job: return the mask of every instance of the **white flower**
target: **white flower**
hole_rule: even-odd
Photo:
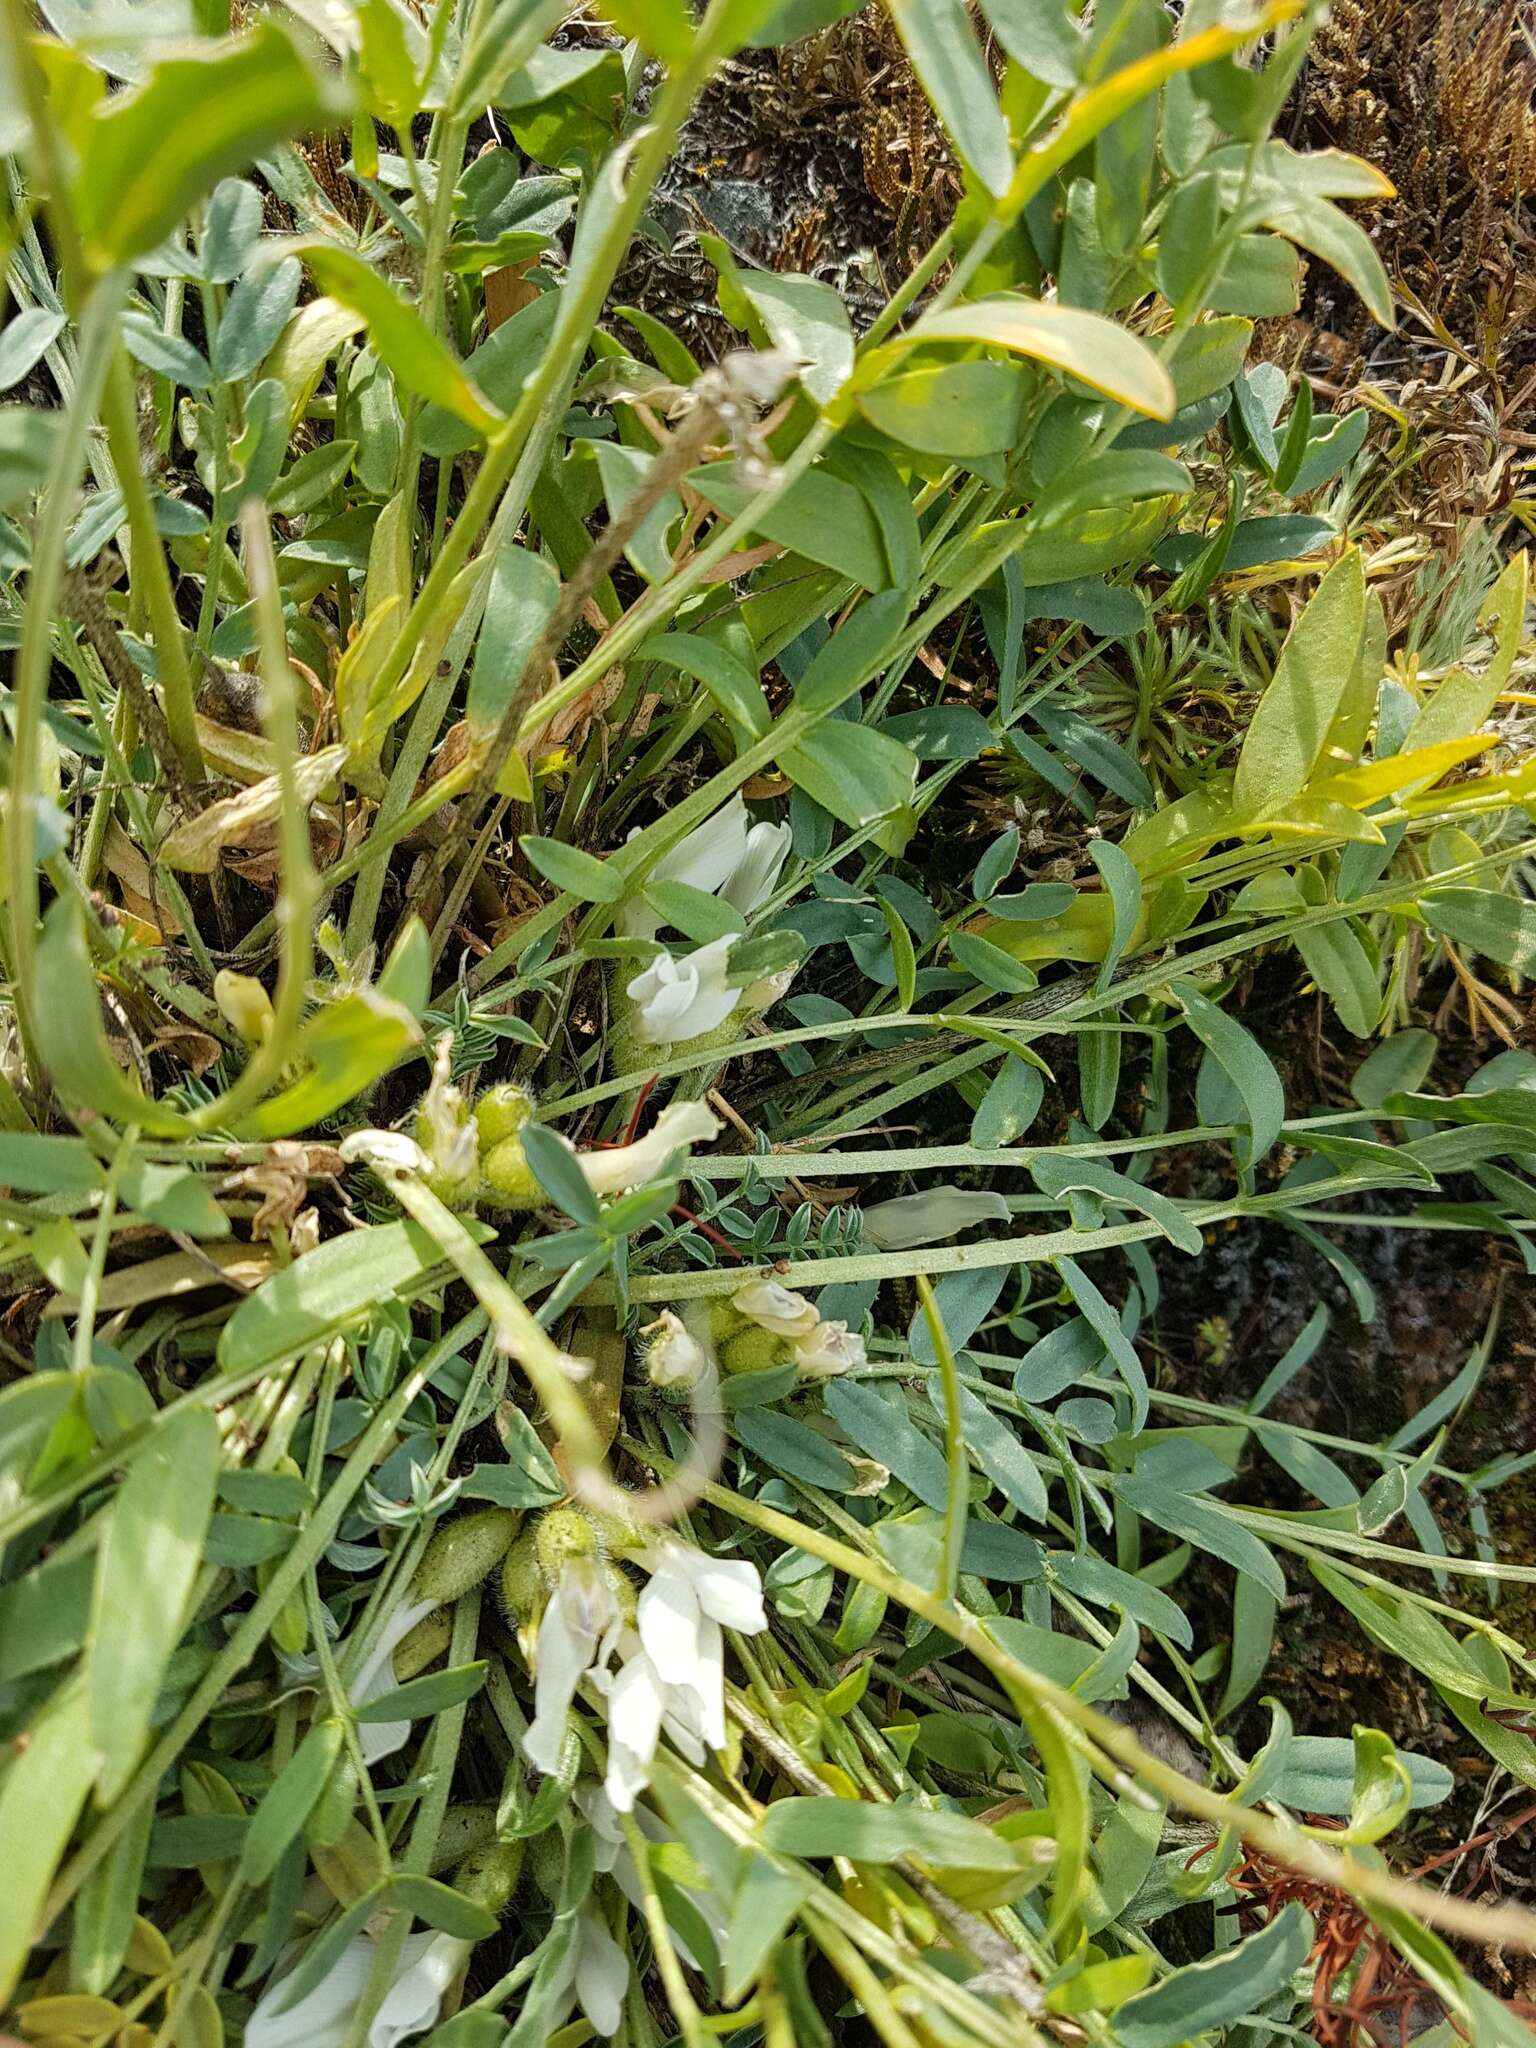
[[[732,1306],[758,1325],[783,1338],[794,1341],[807,1337],[816,1329],[820,1320],[816,1307],[805,1297],[772,1280],[759,1279],[747,1283],[731,1297]]]
[[[577,1555],[566,1560],[538,1627],[535,1660],[535,1717],[523,1739],[523,1750],[536,1769],[547,1775],[557,1771],[570,1709],[581,1679],[610,1653],[607,1638],[620,1619],[614,1591],[598,1559]]]
[[[725,1747],[723,1648],[722,1624],[743,1633],[758,1633],[766,1627],[760,1578],[750,1562],[712,1558],[672,1541],[661,1545],[658,1560],[638,1601],[636,1624],[646,1654],[671,1690],[691,1694],[697,1705],[697,1732],[710,1749]]]
[[[365,1129],[350,1133],[338,1147],[343,1162],[350,1164],[363,1161],[380,1172],[407,1171],[422,1174],[430,1173],[432,1161],[415,1140],[405,1133]]]
[[[734,939],[728,934],[680,958],[663,952],[626,986],[626,993],[636,1006],[634,1025],[637,1038],[643,1044],[670,1044],[708,1034],[723,1024],[737,1007],[742,991],[727,985],[728,958]]]
[[[743,800],[737,795],[703,824],[686,835],[655,864],[646,878],[650,881],[675,881],[720,896],[745,916],[759,907],[773,891],[791,843],[788,827],[765,824],[750,825]],[[653,938],[662,920],[642,899],[624,904],[618,918],[619,929],[627,936]]]
[[[571,1702],[584,1677],[606,1698],[609,1763],[603,1789],[614,1812],[629,1813],[646,1785],[662,1733],[691,1763],[703,1764],[706,1748],[722,1749],[725,1743],[723,1625],[750,1634],[766,1628],[760,1577],[750,1562],[712,1558],[668,1538],[640,1559],[651,1575],[637,1602],[635,1629],[623,1627],[612,1588],[595,1559],[569,1558],[539,1628],[535,1662],[535,1718],[523,1740],[523,1750],[536,1769],[548,1775],[557,1769]]]
[[[692,1387],[706,1373],[710,1365],[708,1353],[673,1310],[663,1310],[657,1320],[641,1329],[640,1336],[650,1340],[645,1355],[648,1376],[654,1385]]]
[[[749,917],[771,896],[790,849],[791,835],[789,826],[756,823],[748,831],[742,856],[718,888],[717,894],[745,917]]]
[[[373,1964],[377,1944],[366,1934],[353,1939],[318,1986],[289,2008],[280,2010],[289,1977],[267,1987],[251,2016],[245,2032],[246,2048],[343,2048]],[[411,1935],[403,1945],[396,1976],[366,2034],[368,2048],[392,2048],[434,2026],[444,1996],[470,1952],[471,1943],[431,1931]]]
[[[574,1937],[566,1956],[564,1969],[555,1995],[573,1996],[596,2034],[610,2039],[618,2030],[630,1975],[630,1963],[591,1904],[582,1907],[576,1922]]]
[[[441,1603],[430,1600],[403,1603],[390,1614],[379,1637],[349,1686],[349,1700],[354,1707],[363,1707],[396,1687],[392,1654],[406,1635]],[[357,1730],[362,1757],[370,1766],[398,1752],[409,1739],[411,1722],[359,1722]],[[311,1654],[282,1656],[283,1665],[297,1680],[312,1680],[319,1671],[318,1660]],[[346,1645],[336,1651],[338,1663],[346,1657]]]
[[[850,1332],[846,1321],[821,1321],[812,1332],[793,1346],[795,1363],[804,1376],[822,1378],[836,1376],[866,1364],[866,1348],[862,1337]]]
[[[393,1653],[401,1640],[440,1603],[429,1600],[403,1604],[392,1612],[375,1646],[365,1660],[351,1686],[349,1696],[352,1704],[358,1708],[394,1689]],[[359,1722],[357,1733],[364,1762],[371,1765],[398,1752],[410,1738],[410,1720],[396,1722]]]
[[[633,1651],[613,1681],[608,1693],[608,1767],[603,1790],[615,1813],[632,1812],[639,1794],[645,1790],[669,1704],[669,1688],[636,1638],[630,1638]],[[701,1748],[691,1760],[702,1763],[703,1753]],[[687,1739],[680,1746],[688,1753]]]
[[[614,1194],[654,1179],[675,1153],[688,1146],[713,1139],[721,1127],[718,1118],[700,1102],[672,1103],[662,1110],[649,1134],[633,1144],[581,1153],[578,1161],[590,1187],[598,1195]]]
[[[895,1251],[946,1240],[980,1221],[1007,1221],[1011,1212],[1005,1197],[992,1191],[966,1192],[949,1184],[882,1203],[863,1211],[863,1236],[879,1250]]]

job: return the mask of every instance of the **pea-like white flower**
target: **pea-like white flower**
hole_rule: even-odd
[[[993,1191],[967,1192],[949,1184],[881,1203],[863,1211],[863,1237],[880,1250],[895,1251],[946,1240],[982,1221],[1007,1221],[1011,1212],[1005,1197]]]
[[[595,2033],[609,2039],[618,2031],[630,1975],[630,1962],[593,1906],[589,1903],[580,1910],[556,1995],[576,2002]]]
[[[731,1297],[732,1306],[761,1327],[787,1340],[797,1341],[810,1336],[820,1322],[819,1311],[806,1297],[773,1280],[757,1279],[747,1283]]]
[[[441,1602],[430,1599],[404,1602],[393,1610],[349,1686],[349,1700],[354,1707],[365,1706],[393,1689],[397,1683],[393,1667],[393,1654],[400,1643]],[[398,1752],[410,1738],[411,1722],[407,1720],[396,1722],[359,1722],[357,1732],[362,1758],[371,1766]],[[298,1681],[313,1681],[320,1667],[314,1654],[282,1655],[283,1667]],[[337,1646],[337,1662],[345,1660],[347,1645]]]
[[[440,1603],[430,1600],[403,1603],[391,1613],[377,1641],[360,1668],[350,1688],[351,1704],[361,1707],[393,1690],[396,1684],[393,1667],[393,1652],[406,1635]],[[409,1719],[398,1722],[359,1722],[357,1732],[362,1755],[369,1766],[400,1751],[409,1739],[411,1726]]]
[[[718,1118],[700,1102],[671,1103],[661,1111],[653,1128],[642,1138],[629,1145],[588,1151],[578,1155],[582,1172],[593,1192],[599,1195],[614,1194],[654,1179],[676,1153],[692,1144],[711,1141],[721,1128]]]
[[[525,1753],[538,1771],[550,1775],[558,1769],[571,1705],[584,1676],[607,1661],[620,1619],[615,1591],[601,1562],[592,1556],[572,1556],[565,1561],[538,1627],[535,1654],[535,1716],[522,1741]]]
[[[823,1320],[792,1348],[795,1362],[801,1374],[811,1378],[833,1377],[862,1367],[866,1362],[866,1348],[862,1336],[851,1332],[845,1320]]]
[[[366,1933],[352,1940],[320,1983],[295,2003],[284,2006],[290,1975],[269,1986],[253,2011],[245,2031],[246,2048],[343,2048],[375,1958],[376,1944]],[[391,2048],[433,2027],[448,1989],[461,1970],[473,1944],[430,1930],[409,1937],[403,1945],[396,1975],[366,2034],[367,2048]]]
[[[710,1361],[707,1351],[673,1310],[664,1310],[655,1321],[641,1329],[640,1336],[649,1340],[645,1354],[648,1377],[654,1385],[688,1388],[696,1385],[709,1369]]]
[[[734,939],[728,934],[683,956],[662,953],[626,986],[626,993],[635,1006],[634,1029],[637,1039],[643,1044],[673,1044],[713,1032],[731,1016],[741,999],[742,990],[727,985],[729,956]]]
[[[637,1605],[636,1627],[648,1658],[673,1691],[691,1695],[697,1704],[698,1732],[710,1749],[725,1747],[723,1626],[750,1635],[767,1627],[760,1577],[748,1561],[714,1558],[675,1542],[664,1543]]]
[[[529,1762],[546,1775],[557,1769],[571,1703],[584,1678],[606,1702],[608,1765],[603,1791],[615,1812],[629,1813],[646,1786],[662,1734],[691,1762],[702,1765],[707,1750],[726,1746],[723,1627],[756,1634],[767,1626],[759,1574],[749,1561],[711,1558],[669,1538],[651,1547],[639,1560],[651,1574],[637,1601],[634,1628],[623,1626],[611,1586],[595,1559],[568,1558],[539,1628],[535,1666],[535,1718],[522,1743]]]
[[[789,850],[791,834],[786,826],[750,823],[743,799],[738,795],[677,843],[649,870],[648,881],[674,881],[720,896],[746,917],[760,906],[772,892]],[[660,929],[661,918],[641,899],[626,902],[618,916],[619,929],[628,936],[650,938]]]

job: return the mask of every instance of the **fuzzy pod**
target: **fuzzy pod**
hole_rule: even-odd
[[[434,1876],[461,1863],[497,1843],[497,1805],[493,1800],[455,1805],[446,1811],[430,1860],[430,1871]]]
[[[515,1627],[533,1622],[541,1613],[546,1594],[544,1579],[539,1563],[536,1531],[531,1527],[525,1529],[510,1548],[502,1564],[499,1582],[500,1601],[504,1612]]]
[[[519,1882],[527,1846],[521,1838],[509,1841],[493,1841],[474,1851],[459,1865],[452,1880],[454,1888],[489,1912],[500,1915],[510,1901]]]
[[[547,1587],[553,1590],[564,1564],[572,1558],[598,1556],[600,1548],[598,1531],[589,1516],[574,1506],[552,1508],[540,1517],[535,1529],[536,1553],[539,1568]]]
[[[481,1153],[479,1199],[485,1206],[514,1213],[526,1213],[546,1205],[549,1198],[528,1163],[521,1137],[514,1134]]]
[[[749,1323],[719,1346],[718,1357],[723,1370],[729,1374],[769,1370],[786,1361],[789,1355],[788,1348],[782,1338],[773,1332]]]
[[[453,1617],[449,1608],[445,1606],[436,1609],[422,1618],[400,1641],[394,1649],[391,1666],[395,1681],[402,1684],[419,1675],[447,1651],[452,1638]]]
[[[412,1582],[410,1599],[446,1604],[461,1598],[499,1565],[520,1530],[522,1519],[520,1511],[489,1505],[460,1516],[437,1530],[430,1540]]]
[[[557,1905],[561,1896],[567,1860],[567,1850],[564,1836],[558,1828],[552,1827],[529,1839],[527,1846],[527,1868],[537,1888],[552,1905]]]
[[[479,1149],[483,1153],[519,1133],[532,1116],[535,1106],[534,1097],[525,1089],[514,1083],[500,1083],[484,1091],[475,1102],[473,1114],[478,1133]]]

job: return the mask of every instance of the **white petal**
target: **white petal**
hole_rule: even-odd
[[[583,1911],[577,1926],[575,1975],[578,2002],[594,2030],[606,2038],[618,2031],[630,1973],[629,1961],[595,1913]]]
[[[394,1689],[396,1682],[392,1666],[393,1652],[400,1642],[438,1603],[432,1600],[404,1604],[392,1612],[379,1638],[360,1669],[349,1693],[354,1706],[364,1705]],[[398,1752],[409,1741],[411,1723],[405,1722],[363,1722],[358,1725],[359,1746],[365,1762],[371,1765]]]
[[[627,1664],[615,1680],[609,1697],[608,1728],[610,1741],[621,1745],[639,1760],[648,1763],[654,1756],[661,1729],[667,1690],[647,1657],[642,1653]]]
[[[251,2015],[245,2031],[246,2048],[343,2048],[353,2014],[365,1986],[375,1951],[375,1943],[364,1934],[350,1943],[318,1986],[286,2011],[273,2011],[282,1998],[290,1973],[266,1989]]]
[[[534,1767],[547,1775],[558,1770],[569,1710],[581,1679],[591,1663],[600,1626],[606,1625],[607,1615],[593,1615],[585,1590],[568,1564],[539,1625],[535,1665],[535,1717],[523,1740],[523,1750]]]
[[[402,1967],[368,2031],[368,2048],[398,2048],[398,2044],[434,2025],[445,1994],[470,1951],[471,1943],[442,1934],[429,1933],[410,1937],[402,1949]]]
[[[792,1341],[806,1337],[815,1329],[820,1319],[818,1310],[806,1297],[773,1280],[758,1279],[745,1283],[731,1298],[732,1306],[765,1329]]]
[[[699,1634],[699,1651],[694,1678],[687,1687],[699,1701],[699,1732],[710,1748],[717,1751],[724,1749],[727,1741],[724,1700],[723,1636],[719,1624],[706,1616],[701,1619]]]
[[[743,1633],[758,1633],[767,1627],[760,1576],[755,1566],[746,1561],[717,1558],[698,1552],[691,1554],[686,1569],[702,1612],[717,1622]]]
[[[675,1546],[668,1546],[662,1561],[641,1592],[637,1605],[637,1628],[652,1666],[671,1684],[689,1682],[697,1666],[699,1629],[703,1619],[688,1571]]]
[[[846,1321],[822,1321],[809,1335],[794,1346],[794,1357],[800,1371],[810,1377],[833,1377],[864,1366],[867,1358],[863,1337],[849,1332]]]
[[[791,835],[789,826],[760,823],[753,825],[747,836],[742,857],[719,891],[720,896],[745,916],[756,910],[772,893],[790,849]]]
[[[719,1120],[703,1104],[692,1102],[667,1106],[650,1132],[631,1145],[581,1153],[580,1164],[589,1185],[596,1194],[611,1194],[652,1180],[675,1153],[690,1145],[712,1139],[720,1129]]]
[[[747,811],[740,795],[732,797],[721,809],[687,835],[657,861],[650,873],[649,880],[673,880],[710,892],[717,890],[742,864],[749,840]]]

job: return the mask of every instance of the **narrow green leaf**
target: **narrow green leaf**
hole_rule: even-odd
[[[157,1428],[154,1443],[134,1460],[109,1512],[98,1556],[91,1639],[86,1671],[92,1745],[101,1753],[100,1794],[104,1804],[118,1797],[138,1763],[167,1663],[187,1623],[186,1607],[196,1579],[213,1502],[222,1442],[216,1419],[206,1408],[177,1411]]]

